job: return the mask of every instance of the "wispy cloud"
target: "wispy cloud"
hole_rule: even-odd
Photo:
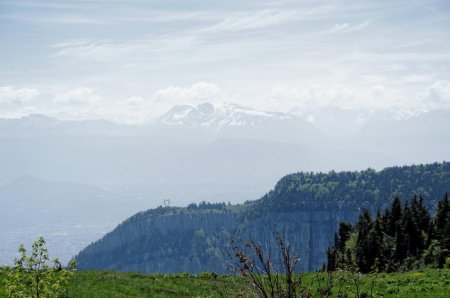
[[[43,0],[39,1],[14,0],[5,0],[1,2],[5,5],[15,7],[33,9],[39,8],[54,9],[86,9],[88,6],[82,1],[70,2],[64,1],[66,2],[58,1],[59,2]]]
[[[62,14],[60,13],[56,14],[52,13],[52,14],[39,15],[33,14],[4,14],[0,15],[0,18],[8,20],[18,21],[25,22],[29,22],[46,24],[52,24],[81,25],[106,24],[111,23],[106,20],[103,20],[99,18],[89,17],[80,15],[68,14]]]
[[[28,22],[42,24],[79,25],[111,25],[145,23],[166,23],[184,21],[193,21],[191,22],[219,20],[223,14],[219,12],[205,11],[200,10],[196,11],[186,11],[170,9],[150,9],[143,5],[135,5],[123,6],[118,3],[111,3],[100,1],[93,1],[89,2],[83,1],[64,2],[44,1],[5,1],[1,4],[8,8],[13,8],[1,10],[0,19],[19,22]]]
[[[296,20],[299,16],[296,11],[274,10],[264,10],[256,13],[235,13],[234,15],[227,17],[219,23],[201,31],[204,32],[234,31],[245,30],[258,29],[273,26]]]
[[[109,61],[117,58],[136,59],[136,54],[140,59],[144,56],[151,56],[152,54],[170,51],[174,51],[192,47],[195,41],[192,37],[186,36],[188,37],[172,38],[159,38],[136,40],[78,40],[66,41],[55,44],[52,47],[57,50],[49,57],[68,57],[86,59],[90,60]]]
[[[340,23],[335,25],[331,28],[330,29],[325,31],[325,33],[345,33],[358,31],[363,29],[367,27],[370,23],[370,22],[371,21],[367,20],[363,22],[355,25],[351,25],[350,23]]]

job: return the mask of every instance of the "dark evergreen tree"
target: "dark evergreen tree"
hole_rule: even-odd
[[[413,220],[415,224],[419,229],[423,231],[427,231],[430,221],[430,215],[427,207],[425,206],[424,201],[422,196],[420,196],[418,200],[416,194],[411,202],[411,208]]]
[[[357,226],[358,234],[355,252],[356,265],[362,273],[366,273],[370,272],[374,262],[374,258],[371,254],[370,247],[370,243],[368,237],[367,237],[372,227],[372,223],[371,216],[368,210],[364,209],[362,214],[359,218]]]
[[[335,233],[334,240],[334,246],[330,247],[327,251],[327,271],[333,271],[339,269],[343,269],[347,266],[349,262],[348,253],[346,250],[346,243],[349,239],[352,233],[353,229],[352,224],[345,222],[341,222],[339,226],[338,232]]]
[[[406,256],[409,256],[418,258],[420,254],[419,251],[419,246],[421,241],[421,236],[422,232],[419,228],[414,221],[413,216],[413,211],[408,206],[407,201],[405,204],[402,224],[402,228],[404,232],[404,239],[406,246]]]
[[[433,228],[434,237],[438,242],[441,250],[440,255],[438,259],[438,265],[441,269],[445,263],[445,259],[450,256],[450,202],[449,197],[447,192],[442,199],[438,203],[438,207],[436,211],[436,215],[434,221],[434,230]]]
[[[415,246],[416,252],[416,256],[419,257],[422,253],[427,245],[427,241],[426,237],[430,224],[430,217],[429,212],[427,208],[424,203],[422,196],[418,199],[416,195],[415,195],[411,203],[411,218],[413,222],[416,232],[414,239],[416,247]]]
[[[401,228],[402,214],[402,206],[399,197],[395,197],[392,202],[391,209],[389,215],[390,215],[388,224],[387,231],[386,231],[389,235],[394,236],[398,234],[398,230]]]
[[[381,215],[378,215],[376,220],[374,221],[373,226],[369,233],[368,238],[368,243],[370,255],[370,260],[371,264],[370,271],[383,271],[385,266],[384,261],[384,237],[383,233]]]
[[[335,271],[337,268],[338,270],[337,263],[337,255],[338,253],[335,247],[333,246],[334,247],[329,247],[327,250],[327,270],[330,271]]]
[[[345,248],[345,245],[347,241],[350,237],[352,230],[352,226],[350,223],[346,222],[341,222],[339,226],[338,235],[337,240],[336,247],[340,252],[344,252]]]
[[[436,239],[442,243],[447,243],[449,236],[450,238],[450,234],[446,233],[446,226],[448,225],[450,213],[450,203],[448,195],[448,193],[446,193],[443,199],[438,202],[438,205],[435,218],[434,227],[435,225],[434,231],[434,235]]]

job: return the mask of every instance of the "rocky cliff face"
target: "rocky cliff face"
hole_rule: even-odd
[[[225,255],[220,242],[224,240],[228,232],[233,230],[240,214],[231,212],[219,212],[215,210],[202,210],[202,212],[192,212],[179,208],[162,208],[137,214],[120,225],[113,231],[97,242],[92,244],[79,254],[77,258],[80,269],[111,269],[123,271],[158,272],[189,272],[196,273],[206,271],[214,271],[223,272],[227,269],[223,265]]]
[[[342,221],[355,222],[362,208],[368,208],[373,214],[378,210],[384,210],[390,203],[393,196],[398,196],[406,200],[413,194],[423,195],[428,206],[434,206],[444,193],[450,190],[450,163],[436,163],[431,165],[388,168],[379,172],[370,169],[362,172],[299,173],[286,176],[279,181],[274,189],[258,200],[241,205],[209,204],[191,205],[186,208],[162,207],[138,213],[125,221],[109,234],[82,250],[76,258],[80,269],[111,269],[123,271],[158,272],[166,273],[177,272],[199,273],[206,271],[229,273],[228,266],[232,259],[230,247],[232,239],[253,240],[274,251],[276,247],[274,233],[282,236],[300,256],[300,271],[310,271],[318,269],[326,260],[326,250],[332,243],[337,226]]]
[[[247,224],[238,229],[235,234],[239,235],[244,239],[252,239],[269,247],[276,248],[274,234],[279,234],[289,243],[296,253],[300,255],[299,271],[312,271],[318,269],[326,260],[326,250],[332,243],[337,226],[343,220],[351,222],[355,222],[359,213],[358,209],[342,211],[343,210],[321,210],[313,209],[307,210],[306,207],[304,211],[280,212],[271,212],[266,214],[262,217],[249,220]]]
[[[102,239],[88,247],[79,254],[77,258],[79,269],[109,269],[122,271],[159,272],[165,273],[180,272],[200,273],[206,271],[212,271],[222,273],[229,273],[228,266],[231,260],[230,251],[230,244],[232,239],[244,239],[253,240],[269,247],[275,247],[274,233],[282,235],[301,256],[300,270],[309,271],[317,269],[326,259],[326,249],[330,246],[338,223],[343,220],[354,222],[360,211],[329,211],[311,210],[267,213],[259,217],[247,219],[245,212],[208,210],[203,210],[199,212],[189,212],[184,209],[161,208],[159,215],[155,212],[138,214],[123,223]]]

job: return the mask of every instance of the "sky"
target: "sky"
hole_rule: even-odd
[[[62,119],[105,119],[122,123],[142,123],[150,121],[174,105],[207,102],[230,102],[263,110],[284,112],[329,107],[366,109],[374,111],[392,110],[425,111],[450,108],[450,1],[417,0],[399,1],[354,1],[230,0],[224,1],[204,0],[50,1],[0,0],[0,117],[12,118],[35,114],[43,114]]]

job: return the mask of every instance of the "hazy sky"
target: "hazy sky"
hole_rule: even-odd
[[[40,1],[0,0],[0,117],[16,117],[33,113],[41,113],[63,118],[103,118],[123,122],[140,122],[155,116],[175,104],[196,103],[206,101],[227,101],[266,110],[287,111],[295,107],[306,109],[323,106],[354,107],[376,110],[389,109],[427,110],[450,107],[450,1],[329,1],[237,0],[215,1],[210,0],[112,1]]]

